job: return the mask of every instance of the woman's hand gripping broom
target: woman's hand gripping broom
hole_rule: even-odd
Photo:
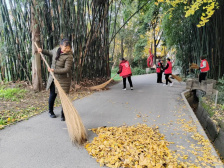
[[[80,145],[84,144],[87,140],[87,136],[85,128],[79,115],[78,112],[73,105],[71,101],[66,94],[60,85],[58,81],[55,77],[53,72],[49,71],[52,76],[54,80],[55,85],[57,88],[61,101],[62,105],[66,120],[66,122],[70,138],[73,144],[77,144]],[[41,56],[47,67],[50,68],[42,53],[40,53]],[[39,48],[36,43],[35,44],[37,48]]]

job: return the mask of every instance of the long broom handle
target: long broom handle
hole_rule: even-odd
[[[44,57],[44,56],[41,52],[40,54],[47,67],[50,68],[50,67],[45,58]],[[54,79],[55,79],[55,78],[54,74],[51,70],[50,73]],[[36,48],[39,48],[37,44],[36,45],[36,41],[35,44]]]
[[[116,74],[110,79],[114,79],[118,74]]]

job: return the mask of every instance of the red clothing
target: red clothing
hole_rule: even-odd
[[[206,59],[205,59],[201,61],[200,67],[201,69],[200,68],[201,72],[208,72],[210,70],[209,65]],[[206,64],[206,67],[202,68],[201,67],[203,67],[203,63],[205,60]]]
[[[126,60],[124,60],[120,63],[119,68],[118,75],[119,73],[121,77],[122,76],[124,78],[131,76],[132,76],[132,74],[130,66],[128,61]]]
[[[161,63],[159,62],[157,66],[156,71],[157,73],[161,73]]]
[[[153,54],[149,54],[151,55],[147,58],[147,65],[149,68],[153,66],[153,59],[154,55]]]
[[[164,74],[172,74],[172,63],[169,61],[168,61],[165,69]]]

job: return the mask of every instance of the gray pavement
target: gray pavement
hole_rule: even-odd
[[[111,87],[110,90],[97,92],[87,97],[75,101],[74,104],[80,115],[87,130],[89,142],[97,135],[87,129],[105,126],[119,126],[125,124],[130,125],[134,125],[138,123],[145,123],[150,126],[157,125],[161,133],[165,134],[166,140],[176,143],[169,146],[170,149],[179,151],[176,145],[182,146],[186,148],[184,151],[186,155],[189,155],[188,161],[194,161],[196,156],[186,150],[193,150],[190,147],[191,144],[198,144],[191,137],[193,133],[184,131],[181,124],[176,121],[180,119],[185,119],[185,122],[190,121],[197,122],[195,118],[192,119],[192,115],[182,99],[181,94],[185,89],[185,84],[181,83],[175,82],[173,87],[165,87],[161,84],[156,84],[156,74],[151,74],[147,75],[135,76],[132,79],[134,87],[133,91],[130,90],[128,82],[126,91],[122,91],[122,82]],[[55,109],[58,118],[54,119],[49,118],[48,113],[46,112],[6,128],[0,131],[0,168],[100,168],[99,164],[88,153],[83,147],[77,147],[72,145],[69,139],[65,122],[60,122],[60,107]],[[202,128],[198,125],[197,129],[203,132]],[[143,116],[138,118],[137,114]],[[142,117],[147,115],[149,117]]]

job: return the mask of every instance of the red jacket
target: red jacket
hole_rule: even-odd
[[[205,59],[201,61],[200,67],[201,72],[208,72],[210,70],[209,65],[206,59]],[[201,67],[203,67],[203,63],[205,60],[206,64],[206,67],[202,68]]]
[[[164,74],[172,74],[172,64],[169,60],[167,63],[167,64],[166,68],[167,66],[169,67],[165,69]]]
[[[122,76],[124,78],[131,76],[132,76],[132,74],[130,66],[128,61],[126,60],[124,60],[120,63],[119,68],[118,75],[119,73],[121,77]]]

